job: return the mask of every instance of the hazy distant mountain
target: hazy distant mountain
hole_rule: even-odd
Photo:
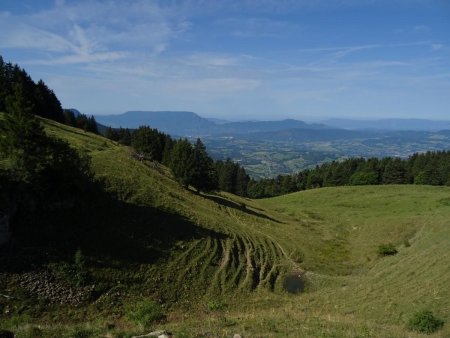
[[[213,124],[221,125],[223,124],[230,123],[230,121],[222,119],[214,118],[205,118],[209,121],[215,123]]]
[[[109,126],[116,127],[136,128],[142,125],[147,125],[169,134],[183,136],[199,136],[222,135],[228,135],[278,131],[295,128],[312,129],[323,129],[327,127],[319,124],[308,124],[302,121],[292,119],[279,121],[259,121],[231,122],[220,120],[214,120],[203,118],[193,112],[173,111],[130,111],[123,114],[115,115],[100,115],[94,116],[99,123]]]
[[[403,130],[426,131],[437,131],[446,129],[450,129],[450,121],[438,121],[423,119],[391,119],[369,120],[338,119],[329,119],[322,122],[325,124],[336,128],[347,129],[361,129],[384,130]]]
[[[328,128],[324,125],[320,124],[308,124],[302,121],[291,119],[287,119],[279,121],[254,121],[236,122],[232,122],[225,124],[221,125],[221,132],[231,134],[243,134],[265,132],[274,132],[284,130],[300,128],[301,129],[308,129],[315,130]]]
[[[101,123],[109,126],[116,127],[136,128],[142,125],[147,125],[151,127],[170,134],[185,136],[198,135],[202,135],[209,130],[216,128],[216,124],[192,112],[176,111],[129,111],[125,113],[117,115],[97,115],[96,120]]]

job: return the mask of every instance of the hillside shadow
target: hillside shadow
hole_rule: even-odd
[[[177,242],[211,237],[220,239],[227,237],[222,233],[201,227],[181,215],[169,211],[122,201],[118,200],[115,195],[105,192],[98,183],[85,197],[84,204],[69,211],[55,211],[41,215],[26,216],[19,220],[21,229],[14,234],[14,241],[8,250],[3,252],[0,256],[0,271],[21,271],[42,266],[51,261],[58,260],[73,261],[74,252],[79,249],[85,254],[100,264],[149,264],[168,256]]]
[[[120,201],[111,198],[107,203],[98,209],[87,228],[80,241],[88,253],[92,255],[105,256],[123,261],[138,263],[152,263],[156,260],[168,255],[176,242],[205,238],[225,238],[224,234],[208,229],[200,227],[181,215],[147,206],[141,206]]]
[[[244,212],[250,215],[269,220],[278,223],[282,223],[282,222],[264,214],[251,209],[247,206],[247,205],[234,202],[228,199],[224,198],[220,196],[207,194],[202,194],[201,196],[214,202],[220,205],[238,210],[242,212]]]

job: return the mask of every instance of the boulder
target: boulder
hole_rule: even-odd
[[[172,334],[166,331],[162,330],[157,330],[159,331],[154,331],[144,335],[134,336],[130,338],[140,338],[149,337],[166,338],[172,338]]]

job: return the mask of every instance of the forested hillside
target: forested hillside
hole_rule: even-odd
[[[310,170],[305,170],[293,175],[281,175],[273,179],[253,180],[249,182],[248,191],[248,196],[255,198],[277,196],[297,191],[323,187],[358,185],[412,184],[439,185],[450,185],[450,151],[440,151],[415,154],[406,159],[386,157],[381,159],[375,158],[353,158],[338,162],[325,163]]]

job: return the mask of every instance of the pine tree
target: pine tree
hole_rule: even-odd
[[[128,128],[122,129],[124,128],[120,128],[119,131],[119,140],[118,138],[119,143],[123,144],[128,146],[131,145],[131,134]]]
[[[147,126],[141,126],[133,132],[131,139],[131,145],[137,152],[145,154],[145,156],[151,159],[156,161],[161,162],[164,148],[164,143],[165,135]]]
[[[192,183],[193,163],[193,151],[192,146],[187,139],[183,139],[176,142],[171,153],[170,167],[173,174],[175,178],[184,188],[188,188],[188,186]]]
[[[87,120],[86,126],[86,130],[93,133],[98,134],[98,130],[97,123],[94,117],[94,116],[91,115]]]
[[[66,109],[63,111],[64,123],[67,125],[75,127],[76,125],[76,120],[75,115],[72,110],[68,109]]]
[[[35,86],[34,96],[35,106],[36,104],[35,114],[39,116],[47,118],[63,123],[64,121],[64,116],[62,107],[60,102],[52,90],[51,91],[41,79]]]
[[[119,135],[115,129],[113,129],[110,125],[106,131],[105,137],[109,139],[114,141],[118,141],[119,139]]]
[[[14,85],[13,94],[6,97],[6,114],[3,120],[0,120],[0,130],[3,134],[0,138],[0,153],[3,158],[8,159],[11,168],[18,180],[27,181],[33,180],[40,168],[39,158],[41,154],[42,149],[45,145],[45,134],[43,128],[32,114],[33,106],[24,93],[23,88],[19,82]]]
[[[196,188],[198,192],[203,191],[209,191],[217,188],[217,173],[214,167],[213,161],[208,155],[205,147],[201,140],[197,139],[196,143],[193,150],[192,157],[192,165],[191,184]]]
[[[232,193],[235,193],[236,185],[237,169],[238,169],[237,165],[228,158],[225,162],[221,161],[217,161],[215,167],[216,165],[216,170],[218,174],[218,186],[220,190]]]
[[[250,178],[246,173],[245,169],[244,168],[237,165],[238,169],[237,170],[235,182],[235,193],[240,196],[247,196],[247,189]]]
[[[404,163],[401,159],[397,158],[393,159],[391,158],[386,164],[383,176],[383,184],[403,184],[407,183],[406,168]]]

